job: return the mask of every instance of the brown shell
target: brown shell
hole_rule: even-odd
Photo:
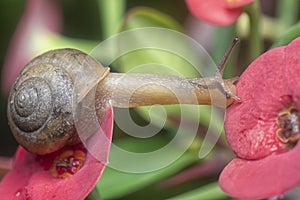
[[[74,116],[73,112],[76,108],[76,106],[92,88],[108,74],[108,68],[105,68],[93,58],[78,50],[72,49],[59,49],[47,52],[37,57],[27,64],[18,77],[11,90],[8,101],[8,118],[9,124],[14,136],[19,143],[30,152],[38,154],[46,154],[57,150],[67,144],[72,143],[79,142],[79,138],[76,134],[74,123]]]

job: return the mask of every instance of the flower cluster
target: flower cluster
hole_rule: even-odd
[[[227,110],[225,125],[226,135],[229,143],[238,158],[232,160],[222,173],[220,179],[220,185],[229,195],[240,198],[256,199],[282,195],[290,189],[296,186],[300,183],[300,176],[299,172],[300,166],[300,144],[297,143],[300,137],[300,120],[299,116],[300,100],[300,94],[299,90],[300,84],[299,78],[300,70],[300,37],[286,46],[273,49],[260,56],[250,65],[242,75],[237,85],[238,96],[244,100],[240,103],[236,102]]]

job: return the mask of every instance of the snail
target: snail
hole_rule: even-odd
[[[126,108],[158,104],[211,104],[211,94],[222,100],[226,100],[228,106],[235,100],[241,100],[235,95],[236,91],[234,83],[237,79],[228,79],[220,82],[221,74],[217,72],[214,76],[205,78],[188,78],[173,76],[150,74],[136,74],[110,73],[108,67],[104,67],[92,57],[76,49],[57,49],[45,53],[35,58],[25,66],[17,78],[11,90],[8,101],[8,117],[9,125],[14,136],[18,143],[30,152],[41,155],[53,152],[69,144],[75,144],[80,142],[79,136],[77,135],[73,117],[73,105],[82,101],[92,88],[95,88],[95,107],[100,124],[105,113],[105,107],[109,105],[116,107]],[[228,50],[217,70],[222,73],[224,64],[232,48],[238,40],[236,39]],[[189,95],[192,91],[195,96],[197,101],[190,99]],[[175,96],[174,92],[180,95],[180,100]]]

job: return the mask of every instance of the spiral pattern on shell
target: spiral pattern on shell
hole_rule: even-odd
[[[74,118],[78,104],[93,87],[108,74],[108,68],[105,68],[93,58],[78,50],[74,49],[60,49],[47,52],[37,57],[27,64],[21,72],[13,86],[8,101],[8,121],[12,132],[18,143],[32,153],[41,154],[45,154],[53,152],[61,148],[66,145],[80,142],[80,138],[77,134],[74,123]]]
[[[51,88],[48,83],[44,80],[40,78],[31,78],[21,83],[20,87],[17,90],[16,94],[11,102],[13,107],[10,108],[17,114],[12,116],[13,121],[14,121],[19,129],[28,132],[32,132],[38,130],[45,123],[48,118],[53,105],[51,92]],[[41,101],[38,99],[43,99],[46,101]]]
[[[63,146],[73,135],[72,108],[73,82],[67,71],[60,67],[49,64],[43,64],[42,68],[40,64],[32,66],[22,73],[22,77],[18,78],[9,97],[8,115],[9,123],[16,140],[20,143],[27,149],[33,153],[44,154],[51,152]]]

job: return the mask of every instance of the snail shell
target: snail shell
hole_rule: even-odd
[[[93,58],[82,52],[74,49],[59,49],[47,52],[37,57],[27,64],[18,77],[13,86],[8,99],[8,119],[10,127],[14,136],[19,143],[30,152],[38,154],[45,154],[53,152],[68,144],[78,143],[79,141],[74,124],[74,106],[83,99],[86,94],[100,81],[105,78],[108,73],[108,68],[105,68]]]

